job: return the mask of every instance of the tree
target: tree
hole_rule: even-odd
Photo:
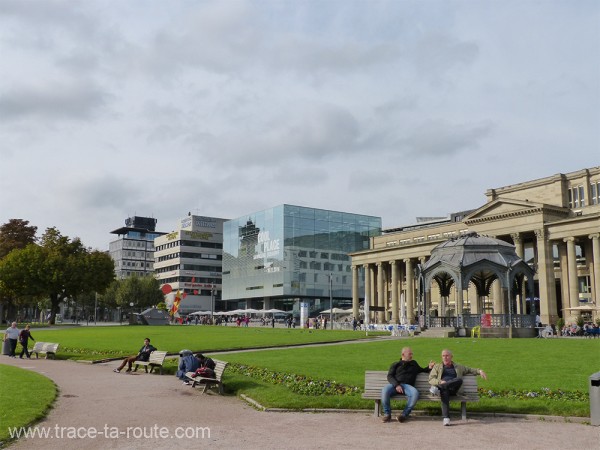
[[[98,251],[90,251],[84,247],[79,238],[72,239],[61,235],[57,228],[48,228],[40,240],[40,244],[29,244],[26,248],[14,250],[5,258],[0,261],[0,285],[4,289],[22,295],[41,296],[48,297],[50,301],[50,314],[49,323],[53,324],[61,302],[68,298],[76,298],[86,293],[104,292],[114,278],[114,265],[109,255]]]
[[[35,242],[36,238],[37,226],[29,226],[29,221],[20,219],[10,219],[10,221],[0,226],[0,259],[4,258],[7,255],[13,250],[25,248],[27,245]]]
[[[8,222],[0,226],[0,260],[9,254],[12,250],[25,248],[29,244],[34,243],[36,239],[35,235],[37,231],[37,227],[33,226],[29,226],[29,221],[18,219],[10,219]],[[17,298],[6,289],[3,289],[0,281],[0,319],[4,319],[5,306],[9,311],[11,307],[17,306]]]
[[[160,290],[160,283],[153,277],[142,277],[132,276],[118,282],[118,287],[116,295],[117,304],[126,309],[133,303],[137,307],[143,308],[157,305],[159,302],[163,301],[163,296]]]

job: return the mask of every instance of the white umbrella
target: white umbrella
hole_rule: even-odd
[[[189,314],[190,315],[207,315],[212,313],[209,311],[204,311],[200,310]],[[216,314],[218,313],[213,313]]]
[[[338,314],[346,314],[351,312],[351,310],[346,310],[339,308],[332,308],[334,309],[330,309],[322,311],[321,314],[331,314],[329,313]]]
[[[594,307],[591,305],[583,305],[581,306],[569,308],[563,308],[566,310],[587,311],[593,311],[600,310],[600,308]]]
[[[244,312],[242,313],[255,314],[262,312],[261,310],[251,309],[253,308],[249,308],[242,311]]]
[[[259,312],[264,313],[272,313],[270,314],[277,313],[283,313],[287,312],[282,310],[276,309],[270,309],[268,310],[262,310]]]

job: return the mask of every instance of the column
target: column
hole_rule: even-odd
[[[591,278],[593,283],[592,290],[593,300],[597,308],[600,307],[600,233],[589,235],[589,237],[592,241],[593,270],[593,274]]]
[[[511,237],[515,246],[515,251],[518,257],[522,259],[524,258],[524,247],[522,237],[520,233],[512,233]],[[526,314],[526,304],[525,285],[523,282],[521,290],[518,294],[517,299],[519,300],[517,303],[517,314]],[[533,301],[534,293],[532,293],[532,303]]]
[[[457,317],[463,313],[463,292],[462,279],[462,275],[459,275],[458,283],[456,286],[456,298],[455,313]]]
[[[365,280],[365,288],[364,311],[365,315],[364,322],[365,324],[370,323],[371,287],[371,270],[369,264],[364,264]],[[369,314],[367,315],[368,310]]]
[[[432,305],[431,295],[427,296],[423,295],[423,304],[422,306],[424,311],[423,312],[424,315],[430,315],[430,313]],[[423,256],[419,258],[419,262],[422,268],[423,267],[424,267],[427,258]],[[419,282],[418,278],[416,281]]]
[[[396,260],[393,260],[390,262],[391,266],[391,279],[392,301],[392,324],[398,324],[399,322],[398,294],[399,291],[398,286],[398,264]]]
[[[359,276],[358,267],[354,265],[351,266],[352,274],[352,305],[353,315],[358,321],[359,315]]]
[[[492,283],[493,306],[493,314],[504,314],[505,312],[504,303],[502,297],[501,283],[499,279],[497,279]]]
[[[385,306],[385,300],[383,268],[383,264],[379,261],[377,264],[377,305],[380,310],[377,313],[378,323],[384,323]]]
[[[565,302],[565,308],[568,303],[572,309],[579,306],[579,298],[577,274],[577,267],[575,243],[574,237],[570,237],[563,240],[567,243],[567,263],[569,287],[569,302]],[[575,310],[568,310],[568,316],[575,320],[576,315]]]
[[[547,239],[547,232],[543,229],[534,230],[536,235],[537,261],[540,298],[540,315],[543,323],[554,323],[557,316],[557,309],[555,291],[554,266],[553,267],[552,253],[550,243]]]
[[[480,294],[476,291],[475,301],[471,303],[471,314],[480,314],[482,310],[481,306],[483,302],[483,297],[479,295]]]
[[[564,241],[557,242],[559,255],[560,273],[560,284],[563,307],[569,307],[568,298],[569,300],[569,288],[568,269],[567,246]],[[566,318],[563,311],[563,318],[567,319]]]
[[[407,320],[409,324],[413,324],[415,321],[415,316],[414,311],[415,307],[414,282],[414,276],[412,263],[410,259],[405,259],[404,261],[406,265],[406,278],[407,282],[406,293],[406,298]]]

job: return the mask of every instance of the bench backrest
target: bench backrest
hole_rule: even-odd
[[[56,343],[39,342],[37,340],[33,348],[32,352],[39,353],[56,353],[60,344]]]
[[[376,391],[381,392],[381,389],[388,384],[387,377],[387,371],[365,371],[365,392],[370,391]],[[477,377],[468,375],[463,378],[463,395],[469,397],[478,397],[477,384]],[[430,386],[427,373],[421,373],[417,375],[415,386],[422,396],[424,393],[428,393]]]
[[[43,348],[46,343],[38,341],[37,340],[33,348],[32,352],[39,352],[43,351]]]
[[[163,364],[166,357],[167,353],[166,351],[154,351],[150,354],[149,361],[147,361],[151,364],[158,364],[162,365]]]
[[[227,362],[219,360],[213,360],[215,363],[215,370],[214,368],[215,375],[215,379],[219,381],[223,380],[222,379],[222,376],[225,369],[228,364]]]

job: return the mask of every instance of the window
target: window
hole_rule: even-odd
[[[585,206],[585,199],[584,190],[583,186],[574,186],[569,189],[568,194],[568,208],[577,208]]]
[[[600,182],[591,182],[590,187],[590,205],[596,205],[600,204]]]

